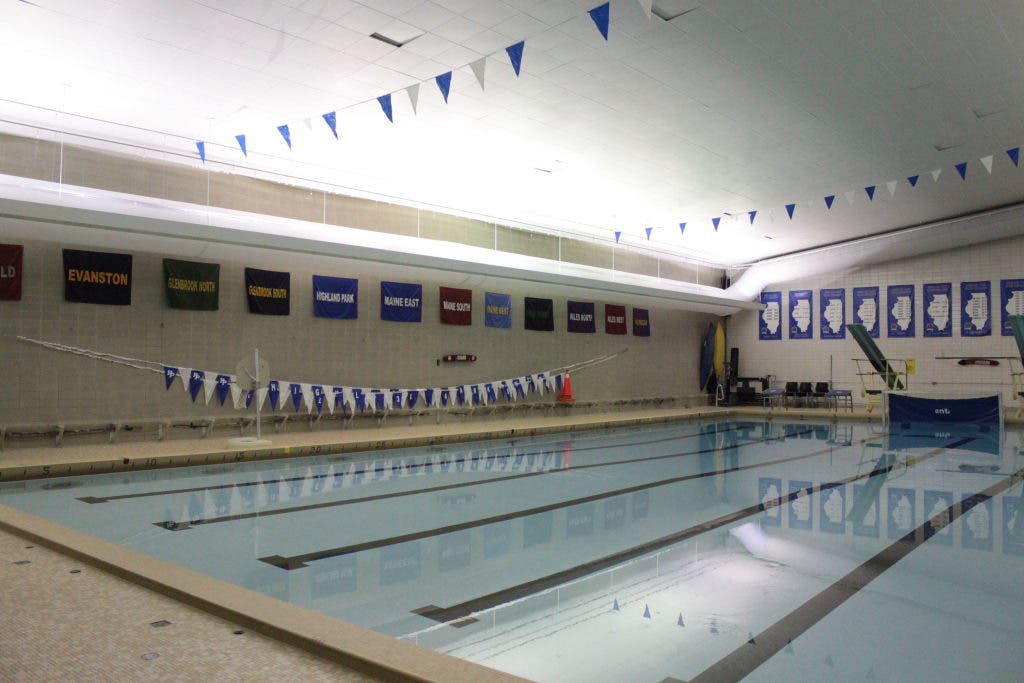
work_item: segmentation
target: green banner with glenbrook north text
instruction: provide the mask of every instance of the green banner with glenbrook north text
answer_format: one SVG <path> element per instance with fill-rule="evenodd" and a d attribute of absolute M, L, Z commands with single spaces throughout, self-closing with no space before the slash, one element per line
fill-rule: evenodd
<path fill-rule="evenodd" d="M 220 265 L 171 259 L 163 259 L 163 265 L 166 298 L 169 308 L 214 311 L 219 309 L 219 281 Z"/>

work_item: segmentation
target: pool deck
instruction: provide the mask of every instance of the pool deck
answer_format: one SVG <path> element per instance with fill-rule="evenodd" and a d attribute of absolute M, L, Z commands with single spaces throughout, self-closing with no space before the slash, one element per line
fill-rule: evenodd
<path fill-rule="evenodd" d="M 343 680 L 511 681 L 520 679 L 317 614 L 81 533 L 0 504 L 0 579 L 6 587 L 0 600 L 0 626 L 5 632 L 0 658 L 0 680 L 208 680 L 213 670 L 224 680 Z M 452 423 L 433 421 L 414 424 L 399 422 L 364 428 L 306 430 L 266 435 L 273 443 L 257 448 L 229 445 L 226 437 L 22 448 L 9 448 L 0 453 L 0 481 L 329 454 L 647 424 L 684 420 L 737 416 L 785 420 L 881 420 L 878 413 L 807 408 L 698 408 L 657 408 L 586 414 L 563 411 L 559 414 Z M 150 623 L 168 620 L 172 625 L 160 628 Z"/>

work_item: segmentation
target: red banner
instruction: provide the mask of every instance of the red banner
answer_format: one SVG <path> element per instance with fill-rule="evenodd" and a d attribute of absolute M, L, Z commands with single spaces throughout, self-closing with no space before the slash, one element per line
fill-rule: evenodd
<path fill-rule="evenodd" d="M 22 294 L 22 279 L 23 245 L 16 245 L 0 244 L 0 300 L 9 301 L 20 301 Z"/>
<path fill-rule="evenodd" d="M 440 287 L 440 320 L 441 324 L 458 325 L 472 325 L 472 290 L 444 287 Z"/>
<path fill-rule="evenodd" d="M 627 335 L 627 330 L 625 311 L 625 306 L 621 305 L 615 305 L 605 304 L 605 330 L 607 334 L 620 335 Z"/>

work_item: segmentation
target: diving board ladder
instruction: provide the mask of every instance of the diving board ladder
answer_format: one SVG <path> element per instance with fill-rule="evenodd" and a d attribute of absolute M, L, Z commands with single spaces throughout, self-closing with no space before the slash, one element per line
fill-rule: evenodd
<path fill-rule="evenodd" d="M 1021 417 L 1024 412 L 1024 315 L 1010 315 L 1007 319 L 1012 330 L 1018 348 L 1019 358 L 1009 358 L 1013 384 L 1014 399 L 1022 402 L 1017 412 L 1017 417 Z"/>
<path fill-rule="evenodd" d="M 861 382 L 863 396 L 867 405 L 868 412 L 881 405 L 883 393 L 886 389 L 890 391 L 907 389 L 907 374 L 906 361 L 886 358 L 863 325 L 854 323 L 847 325 L 847 329 L 865 354 L 866 359 L 853 359 L 858 365 L 858 376 Z"/>

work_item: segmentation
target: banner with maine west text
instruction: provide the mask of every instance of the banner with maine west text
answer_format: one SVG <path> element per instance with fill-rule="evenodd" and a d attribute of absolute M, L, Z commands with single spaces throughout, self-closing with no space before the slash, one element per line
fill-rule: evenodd
<path fill-rule="evenodd" d="M 553 306 L 553 301 L 550 299 L 545 299 L 529 297 L 524 297 L 524 326 L 526 330 L 543 331 L 554 331 Z"/>
<path fill-rule="evenodd" d="M 485 297 L 485 326 L 490 327 L 507 329 L 511 327 L 511 295 L 502 293 L 486 292 Z"/>
<path fill-rule="evenodd" d="M 422 285 L 418 284 L 381 281 L 381 319 L 387 321 L 415 323 L 421 322 L 422 314 Z"/>
<path fill-rule="evenodd" d="M 22 289 L 22 279 L 23 245 L 0 244 L 0 301 L 21 301 Z"/>
<path fill-rule="evenodd" d="M 169 308 L 213 311 L 219 309 L 219 281 L 220 265 L 171 259 L 163 259 L 163 263 L 166 299 Z"/>
<path fill-rule="evenodd" d="M 606 334 L 621 335 L 627 334 L 626 318 L 625 313 L 625 306 L 619 305 L 605 304 L 605 330 Z"/>
<path fill-rule="evenodd" d="M 314 317 L 337 319 L 356 319 L 358 315 L 358 279 L 312 275 Z"/>
<path fill-rule="evenodd" d="M 286 316 L 290 314 L 290 272 L 270 271 L 246 267 L 245 272 L 245 281 L 249 312 L 257 314 Z"/>
<path fill-rule="evenodd" d="M 649 309 L 633 308 L 633 335 L 637 337 L 649 337 L 651 334 Z"/>
<path fill-rule="evenodd" d="M 440 310 L 440 323 L 450 325 L 472 325 L 472 290 L 446 287 L 441 286 L 439 290 Z"/>
<path fill-rule="evenodd" d="M 579 333 L 596 333 L 595 308 L 594 303 L 590 302 L 567 301 L 567 328 L 568 332 Z"/>
<path fill-rule="evenodd" d="M 63 249 L 65 301 L 111 305 L 131 305 L 131 293 L 132 256 L 128 254 L 84 251 Z"/>

